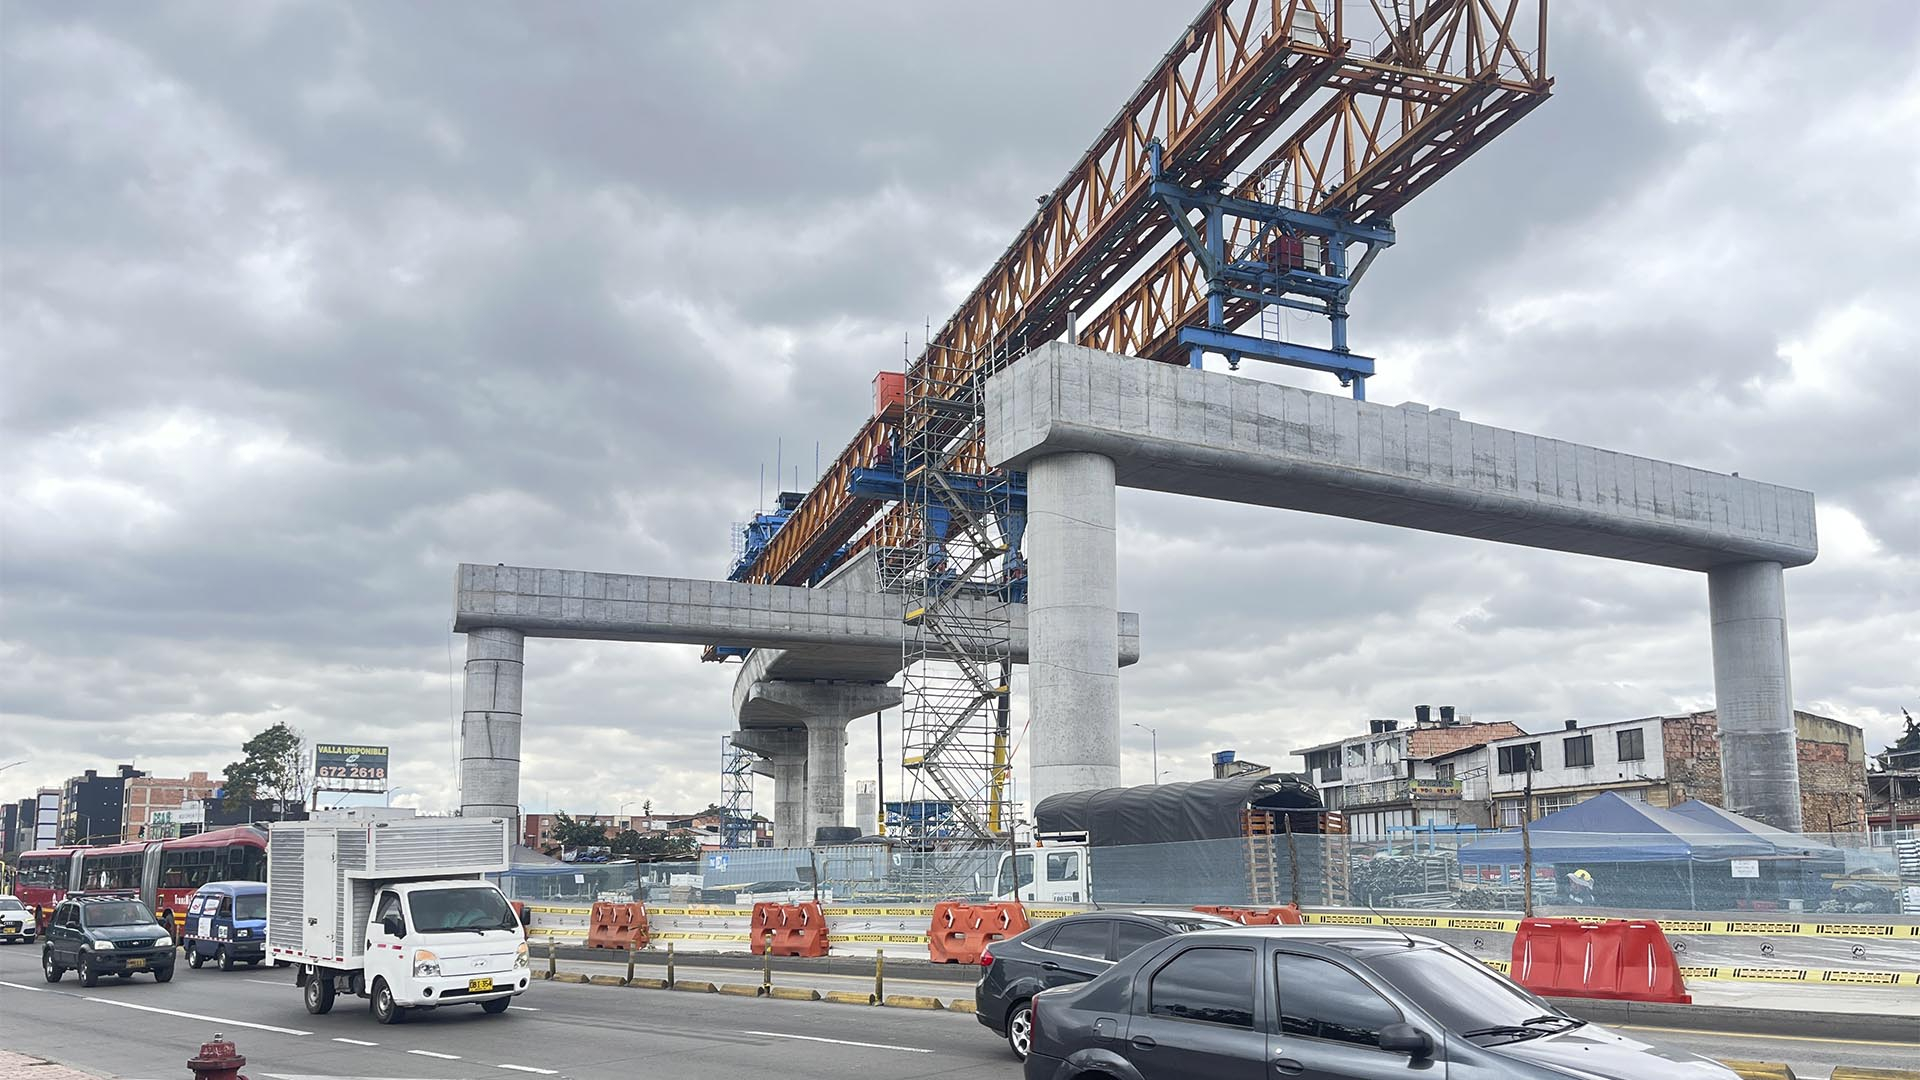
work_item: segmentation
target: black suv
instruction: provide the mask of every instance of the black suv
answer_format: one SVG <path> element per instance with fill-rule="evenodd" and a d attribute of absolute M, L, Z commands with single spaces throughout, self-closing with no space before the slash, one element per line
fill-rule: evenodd
<path fill-rule="evenodd" d="M 1012 939 L 993 944 L 979 957 L 983 972 L 976 988 L 976 1018 L 1007 1041 L 1016 1057 L 1025 1059 L 1031 1042 L 1030 999 L 1041 990 L 1089 981 L 1141 946 L 1173 935 L 1196 931 L 1237 928 L 1239 923 L 1186 910 L 1106 910 L 1066 916 L 1040 925 Z"/>
<path fill-rule="evenodd" d="M 158 982 L 170 982 L 174 971 L 175 952 L 173 939 L 159 924 L 147 906 L 134 897 L 123 895 L 73 895 L 58 904 L 49 920 L 43 943 L 43 969 L 47 982 L 58 982 L 67 970 L 77 970 L 83 986 L 94 987 L 102 975 L 113 975 L 125 980 L 142 971 L 153 975 Z"/>

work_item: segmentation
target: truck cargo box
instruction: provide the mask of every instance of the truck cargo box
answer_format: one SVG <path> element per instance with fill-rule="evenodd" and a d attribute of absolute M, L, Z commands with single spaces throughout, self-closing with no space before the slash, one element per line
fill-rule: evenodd
<path fill-rule="evenodd" d="M 513 828 L 504 818 L 415 818 L 341 814 L 304 822 L 275 823 L 269 829 L 267 948 L 270 959 L 351 968 L 363 961 L 364 935 L 376 883 L 415 879 L 477 877 L 509 870 Z"/>

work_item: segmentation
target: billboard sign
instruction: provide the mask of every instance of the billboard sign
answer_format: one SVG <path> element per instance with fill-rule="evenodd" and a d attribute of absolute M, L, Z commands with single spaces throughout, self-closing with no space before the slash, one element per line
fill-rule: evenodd
<path fill-rule="evenodd" d="M 315 785 L 326 790 L 384 790 L 388 776 L 389 747 L 385 746 L 334 744 L 315 744 Z"/>

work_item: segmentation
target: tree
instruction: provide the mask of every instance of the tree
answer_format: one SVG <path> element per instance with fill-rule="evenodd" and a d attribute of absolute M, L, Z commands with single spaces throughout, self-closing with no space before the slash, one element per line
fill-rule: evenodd
<path fill-rule="evenodd" d="M 555 842 L 565 849 L 573 849 L 595 847 L 606 847 L 608 843 L 605 826 L 578 821 L 564 812 L 555 811 L 554 824 L 551 834 Z"/>
<path fill-rule="evenodd" d="M 225 774 L 225 805 L 231 808 L 259 799 L 270 799 L 295 803 L 304 803 L 309 789 L 309 766 L 305 741 L 300 733 L 283 722 L 277 722 L 242 745 L 243 760 L 228 765 Z"/>
<path fill-rule="evenodd" d="M 614 856 L 636 859 L 641 862 L 690 861 L 698 856 L 700 845 L 696 837 L 687 834 L 656 831 L 639 832 L 628 828 L 616 836 L 611 844 Z"/>

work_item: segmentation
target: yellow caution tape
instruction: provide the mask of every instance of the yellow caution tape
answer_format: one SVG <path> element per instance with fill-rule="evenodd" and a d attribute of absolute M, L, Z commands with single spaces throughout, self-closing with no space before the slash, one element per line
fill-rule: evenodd
<path fill-rule="evenodd" d="M 1717 936 L 1792 936 L 1859 937 L 1887 939 L 1920 939 L 1920 925 L 1893 925 L 1887 924 L 1680 920 L 1658 920 L 1664 931 L 1670 934 Z M 1307 923 L 1334 925 L 1387 925 L 1408 928 L 1477 930 L 1496 932 L 1513 932 L 1518 928 L 1519 919 L 1480 917 L 1377 915 L 1324 912 L 1307 912 L 1303 916 Z M 1596 923 L 1609 920 L 1583 918 L 1579 921 Z"/>
<path fill-rule="evenodd" d="M 1846 985 L 1902 986 L 1920 986 L 1920 972 L 1861 971 L 1732 967 L 1703 967 L 1681 966 L 1679 970 L 1683 978 L 1784 983 L 1822 983 Z M 1510 974 L 1509 961 L 1482 958 L 1482 962 L 1497 971 Z"/>

